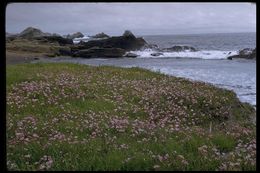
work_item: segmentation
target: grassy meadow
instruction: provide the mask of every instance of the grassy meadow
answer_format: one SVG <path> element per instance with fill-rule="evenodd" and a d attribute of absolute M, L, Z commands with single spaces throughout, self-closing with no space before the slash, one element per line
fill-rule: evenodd
<path fill-rule="evenodd" d="M 234 92 L 216 87 L 212 85 L 201 82 L 190 81 L 182 78 L 173 77 L 138 68 L 131 68 L 127 69 L 107 66 L 95 67 L 83 65 L 60 63 L 38 63 L 30 64 L 8 65 L 6 73 L 7 101 L 6 123 L 7 133 L 7 170 L 123 170 L 251 170 L 256 170 L 256 127 L 251 121 L 251 116 L 255 115 L 255 110 L 249 105 L 240 102 Z"/>

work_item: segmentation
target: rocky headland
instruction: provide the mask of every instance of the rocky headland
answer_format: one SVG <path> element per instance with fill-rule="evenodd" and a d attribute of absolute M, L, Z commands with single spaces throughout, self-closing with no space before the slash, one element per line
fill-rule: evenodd
<path fill-rule="evenodd" d="M 64 36 L 63 37 L 57 34 L 44 33 L 39 29 L 31 27 L 25 28 L 25 30 L 18 34 L 14 34 L 6 33 L 6 48 L 7 54 L 10 52 L 20 54 L 38 53 L 49 57 L 62 56 L 80 57 L 84 58 L 101 57 L 122 57 L 125 55 L 133 57 L 136 57 L 132 55 L 126 53 L 129 51 L 134 50 L 138 50 L 147 45 L 148 45 L 144 39 L 135 37 L 131 31 L 125 31 L 122 36 L 115 36 L 111 37 L 104 33 L 99 33 L 91 37 L 94 39 L 86 42 L 81 41 L 77 44 L 73 44 L 73 39 L 85 37 L 82 33 L 78 32 Z"/>

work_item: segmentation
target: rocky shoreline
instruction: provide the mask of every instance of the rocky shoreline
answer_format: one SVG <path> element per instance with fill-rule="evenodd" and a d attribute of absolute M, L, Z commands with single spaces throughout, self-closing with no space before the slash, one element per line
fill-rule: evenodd
<path fill-rule="evenodd" d="M 6 52 L 10 52 L 18 56 L 21 54 L 27 54 L 29 59 L 31 53 L 38 53 L 42 57 L 48 57 L 65 56 L 87 58 L 114 58 L 129 57 L 134 58 L 140 56 L 130 51 L 140 51 L 149 49 L 157 52 L 151 52 L 150 56 L 160 56 L 165 54 L 163 53 L 174 52 L 195 52 L 200 51 L 195 48 L 190 46 L 183 46 L 177 45 L 167 48 L 161 48 L 157 45 L 153 44 L 148 44 L 144 39 L 140 37 L 136 37 L 131 31 L 126 30 L 122 36 L 110 36 L 104 33 L 99 33 L 93 36 L 85 38 L 83 34 L 79 32 L 62 36 L 56 33 L 52 34 L 43 32 L 39 29 L 31 27 L 25 28 L 25 30 L 18 34 L 14 34 L 6 33 Z M 256 59 L 256 49 L 245 48 L 245 49 L 238 51 L 237 55 L 228 56 L 227 59 L 231 60 L 237 58 L 252 59 Z M 74 40 L 77 40 L 77 43 L 74 43 Z M 7 53 L 7 57 L 9 54 Z"/>

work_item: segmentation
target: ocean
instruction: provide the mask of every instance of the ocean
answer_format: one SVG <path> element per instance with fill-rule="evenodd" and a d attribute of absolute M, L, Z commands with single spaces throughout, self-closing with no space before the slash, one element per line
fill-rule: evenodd
<path fill-rule="evenodd" d="M 158 45 L 161 48 L 168 48 L 177 45 L 182 45 L 191 46 L 198 50 L 197 52 L 168 52 L 156 57 L 149 55 L 156 52 L 156 51 L 148 49 L 140 51 L 130 51 L 139 55 L 137 58 L 110 58 L 108 59 L 104 58 L 94 59 L 72 58 L 55 58 L 43 61 L 60 62 L 67 62 L 94 65 L 96 66 L 101 65 L 107 65 L 125 67 L 127 68 L 132 67 L 139 67 L 152 70 L 153 71 L 158 71 L 165 74 L 186 78 L 190 80 L 196 80 L 210 83 L 220 87 L 234 91 L 242 102 L 246 102 L 256 106 L 256 60 L 237 59 L 227 60 L 227 57 L 236 54 L 240 50 L 246 48 L 256 48 L 256 33 L 233 33 L 229 34 L 211 34 L 177 35 L 165 35 L 143 36 L 144 39 L 149 43 Z"/>

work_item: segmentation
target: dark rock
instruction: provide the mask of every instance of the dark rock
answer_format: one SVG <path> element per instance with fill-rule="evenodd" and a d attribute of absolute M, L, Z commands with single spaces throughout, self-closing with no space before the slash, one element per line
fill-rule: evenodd
<path fill-rule="evenodd" d="M 238 55 L 235 55 L 227 57 L 227 59 L 233 60 L 231 59 L 236 58 L 251 59 L 256 59 L 256 47 L 255 49 L 245 48 L 246 49 L 239 50 Z"/>
<path fill-rule="evenodd" d="M 180 52 L 188 50 L 192 52 L 198 51 L 193 47 L 187 46 L 175 46 L 168 48 L 164 48 L 163 51 L 172 52 Z"/>
<path fill-rule="evenodd" d="M 134 58 L 138 56 L 139 55 L 129 52 L 123 56 L 128 57 Z"/>
<path fill-rule="evenodd" d="M 231 60 L 234 58 L 231 56 L 226 59 Z"/>
<path fill-rule="evenodd" d="M 239 50 L 239 55 L 242 56 L 246 56 L 252 54 L 253 50 L 254 49 L 246 48 L 245 49 Z"/>
<path fill-rule="evenodd" d="M 145 40 L 142 38 L 136 38 L 133 34 L 126 31 L 123 36 L 114 37 L 106 38 L 108 39 L 97 40 L 93 40 L 86 42 L 85 42 L 80 45 L 84 47 L 84 49 L 88 49 L 92 47 L 109 48 L 107 47 L 114 48 L 119 48 L 127 50 L 125 51 L 137 50 L 141 49 L 145 44 L 147 44 Z"/>
<path fill-rule="evenodd" d="M 156 53 L 152 53 L 151 56 L 159 56 L 164 54 L 162 53 L 158 52 Z"/>
<path fill-rule="evenodd" d="M 91 58 L 104 57 L 108 58 L 117 57 L 123 57 L 124 53 L 125 55 L 125 50 L 124 50 L 120 48 L 105 48 L 93 47 L 89 49 L 85 49 L 77 51 L 73 54 L 74 57 L 78 57 Z"/>
<path fill-rule="evenodd" d="M 132 32 L 128 30 L 126 30 L 123 34 L 124 37 L 129 37 L 136 38 Z"/>
<path fill-rule="evenodd" d="M 103 33 L 99 33 L 91 37 L 94 38 L 108 38 L 110 37 L 106 34 L 102 32 Z"/>

